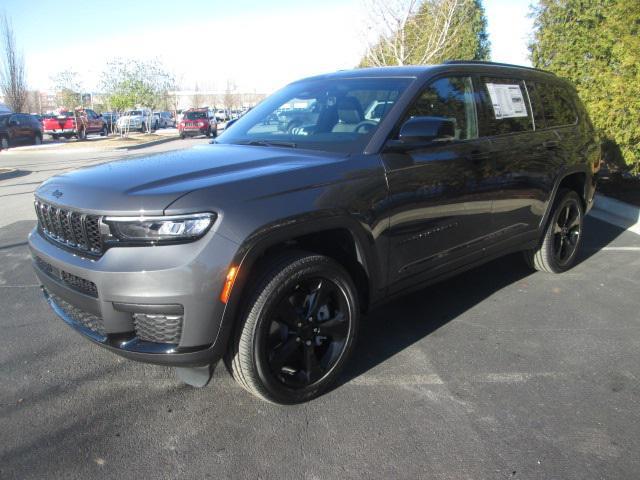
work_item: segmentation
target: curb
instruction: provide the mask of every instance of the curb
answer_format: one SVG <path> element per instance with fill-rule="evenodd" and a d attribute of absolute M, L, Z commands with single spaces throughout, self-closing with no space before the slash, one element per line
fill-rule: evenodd
<path fill-rule="evenodd" d="M 121 151 L 136 150 L 161 144 L 170 142 L 179 139 L 179 137 L 169 137 L 160 139 L 145 143 L 136 145 L 128 146 L 114 147 L 113 150 L 117 151 Z"/>
<path fill-rule="evenodd" d="M 600 194 L 596 194 L 594 207 L 589 214 L 594 217 L 640 235 L 640 207 L 635 206 Z"/>

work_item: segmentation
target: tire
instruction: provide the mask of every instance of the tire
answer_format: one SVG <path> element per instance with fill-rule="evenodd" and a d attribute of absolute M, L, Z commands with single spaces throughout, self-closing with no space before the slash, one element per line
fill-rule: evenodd
<path fill-rule="evenodd" d="M 356 289 L 349 275 L 343 267 L 329 257 L 303 252 L 285 252 L 260 269 L 255 281 L 248 288 L 246 302 L 225 360 L 234 379 L 246 390 L 264 400 L 279 404 L 292 404 L 304 402 L 321 395 L 337 380 L 353 349 L 359 325 L 359 311 Z M 324 303 L 313 305 L 319 297 Z"/>
<path fill-rule="evenodd" d="M 100 136 L 104 137 L 108 136 L 108 130 L 106 125 L 105 124 L 100 132 Z"/>
<path fill-rule="evenodd" d="M 8 150 L 10 146 L 10 144 L 8 138 L 4 136 L 0 137 L 0 150 Z"/>
<path fill-rule="evenodd" d="M 36 145 L 41 145 L 42 143 L 42 137 L 41 135 L 36 133 L 34 136 L 34 139 L 33 144 Z"/>
<path fill-rule="evenodd" d="M 53 140 L 58 140 L 59 138 L 59 136 L 54 134 L 52 134 L 51 137 Z"/>
<path fill-rule="evenodd" d="M 537 249 L 529 250 L 524 252 L 525 261 L 530 267 L 542 272 L 551 273 L 563 273 L 574 266 L 582 239 L 584 216 L 584 207 L 581 199 L 575 191 L 564 189 L 559 191 L 541 244 Z"/>

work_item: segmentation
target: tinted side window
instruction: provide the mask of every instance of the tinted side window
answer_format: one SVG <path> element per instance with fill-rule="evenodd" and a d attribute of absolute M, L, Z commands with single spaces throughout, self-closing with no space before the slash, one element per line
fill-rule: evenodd
<path fill-rule="evenodd" d="M 481 124 L 481 135 L 486 136 L 491 136 L 533 130 L 533 124 L 523 81 L 516 79 L 488 77 L 482 77 L 480 80 L 481 88 L 480 92 L 484 115 Z"/>
<path fill-rule="evenodd" d="M 411 107 L 405 119 L 416 116 L 446 117 L 455 121 L 455 139 L 466 139 L 477 138 L 478 134 L 476 112 L 476 105 L 472 82 L 470 77 L 453 77 L 438 79 L 429 85 Z"/>
<path fill-rule="evenodd" d="M 566 125 L 571 125 L 575 124 L 577 117 L 575 109 L 569 93 L 562 87 L 556 85 L 545 83 L 537 83 L 536 87 L 542 103 L 546 127 L 556 127 Z"/>

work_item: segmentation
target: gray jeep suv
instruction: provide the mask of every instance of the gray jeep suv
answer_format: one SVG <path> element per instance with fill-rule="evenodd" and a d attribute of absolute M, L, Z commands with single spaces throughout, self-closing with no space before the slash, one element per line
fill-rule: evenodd
<path fill-rule="evenodd" d="M 289 85 L 258 105 L 209 146 L 104 164 L 53 177 L 37 188 L 35 205 L 39 222 L 28 238 L 35 268 L 48 303 L 59 317 L 88 339 L 120 355 L 140 361 L 177 367 L 180 379 L 200 387 L 208 383 L 214 366 L 222 357 L 241 386 L 264 399 L 279 403 L 302 402 L 320 394 L 335 381 L 353 349 L 363 313 L 385 300 L 458 273 L 505 254 L 521 250 L 530 266 L 547 272 L 562 273 L 574 264 L 580 243 L 584 214 L 592 205 L 600 153 L 590 121 L 572 86 L 554 75 L 534 69 L 480 62 L 451 62 L 443 65 L 354 70 L 310 78 Z M 375 118 L 364 114 L 375 105 L 382 105 Z M 292 125 L 281 123 L 294 116 L 304 120 Z"/>

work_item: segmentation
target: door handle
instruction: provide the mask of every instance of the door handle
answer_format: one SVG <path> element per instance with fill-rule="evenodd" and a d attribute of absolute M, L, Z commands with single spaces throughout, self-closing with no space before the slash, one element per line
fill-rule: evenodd
<path fill-rule="evenodd" d="M 559 142 L 555 140 L 547 140 L 542 143 L 542 146 L 547 149 L 554 149 L 558 147 L 559 146 Z"/>

